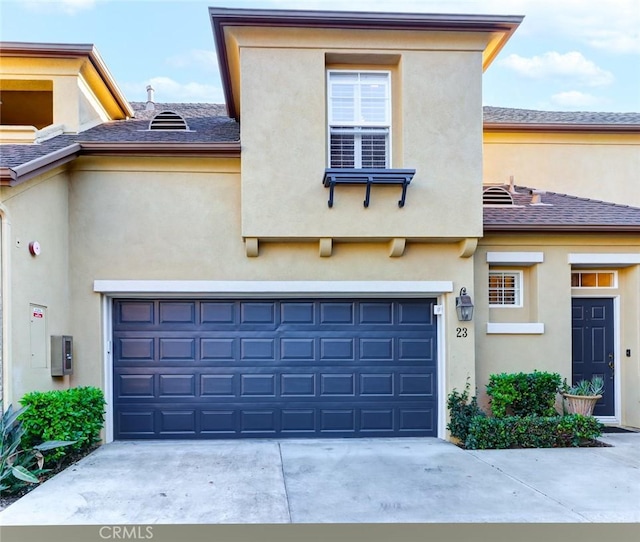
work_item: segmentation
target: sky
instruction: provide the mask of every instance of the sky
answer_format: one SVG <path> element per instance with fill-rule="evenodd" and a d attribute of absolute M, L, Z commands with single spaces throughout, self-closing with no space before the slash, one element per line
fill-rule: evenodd
<path fill-rule="evenodd" d="M 469 13 L 525 16 L 524 20 L 483 77 L 483 105 L 540 110 L 640 112 L 640 0 L 348 0 L 184 0 L 0 0 L 0 41 L 94 44 L 120 88 L 129 101 L 146 101 L 146 85 L 153 85 L 156 102 L 224 102 L 208 10 L 210 6 L 244 8 L 289 9 L 311 9 L 432 13 Z"/>

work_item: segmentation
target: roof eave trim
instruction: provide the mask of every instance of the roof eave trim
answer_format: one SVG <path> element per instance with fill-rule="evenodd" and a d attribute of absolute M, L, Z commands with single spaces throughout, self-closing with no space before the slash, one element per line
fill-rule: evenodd
<path fill-rule="evenodd" d="M 126 116 L 133 117 L 135 112 L 115 81 L 94 45 L 90 44 L 61 44 L 18 42 L 0 42 L 0 48 L 3 56 L 20 57 L 18 56 L 61 58 L 74 58 L 80 56 L 86 57 L 95 69 L 118 105 Z"/>
<path fill-rule="evenodd" d="M 602 133 L 640 133 L 640 124 L 606 124 L 584 123 L 580 124 L 576 123 L 501 123 L 485 122 L 482 129 L 486 132 L 579 132 Z"/>
<path fill-rule="evenodd" d="M 564 225 L 552 224 L 541 224 L 537 225 L 525 224 L 485 224 L 483 228 L 485 232 L 551 232 L 555 231 L 560 232 L 640 232 L 640 225 L 631 225 L 627 224 L 615 225 L 582 225 L 568 224 Z"/>
<path fill-rule="evenodd" d="M 0 186 L 14 186 L 16 179 L 16 174 L 14 170 L 8 167 L 0 167 Z"/>
<path fill-rule="evenodd" d="M 0 175 L 2 185 L 14 186 L 22 183 L 34 177 L 66 163 L 72 160 L 78 156 L 80 152 L 80 145 L 76 143 L 68 146 L 20 165 L 13 168 L 2 168 Z M 6 174 L 4 170 L 8 170 Z"/>
<path fill-rule="evenodd" d="M 205 156 L 235 158 L 240 157 L 241 151 L 241 142 L 193 143 L 180 143 L 170 142 L 162 143 L 150 142 L 146 143 L 134 142 L 80 142 L 83 155 L 156 156 Z"/>
<path fill-rule="evenodd" d="M 279 27 L 302 28 L 317 28 L 359 30 L 417 30 L 479 32 L 500 32 L 506 34 L 489 59 L 485 64 L 485 68 L 497 54 L 525 17 L 520 15 L 432 14 L 370 12 L 299 10 L 246 9 L 210 7 L 209 11 L 225 98 L 228 116 L 239 122 L 239 113 L 234 100 L 231 85 L 231 77 L 224 33 L 225 26 Z"/>

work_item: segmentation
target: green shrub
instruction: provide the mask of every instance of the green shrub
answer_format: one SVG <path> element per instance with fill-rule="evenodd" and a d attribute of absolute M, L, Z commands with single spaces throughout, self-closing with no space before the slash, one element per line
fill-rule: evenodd
<path fill-rule="evenodd" d="M 469 391 L 470 385 L 468 380 L 465 389 L 461 394 L 455 388 L 448 396 L 447 404 L 450 415 L 450 421 L 447 425 L 447 429 L 451 432 L 451 435 L 464 443 L 467 437 L 469 426 L 473 418 L 477 416 L 484 416 L 484 413 L 477 404 L 477 399 L 475 395 L 469 402 Z"/>
<path fill-rule="evenodd" d="M 465 444 L 466 449 L 542 448 L 579 446 L 587 440 L 592 440 L 601 435 L 602 425 L 593 417 L 574 414 L 565 416 L 542 417 L 538 416 L 510 416 L 499 418 L 491 418 L 480 416 L 474 417 L 470 424 Z"/>
<path fill-rule="evenodd" d="M 562 384 L 561 376 L 557 373 L 540 372 L 536 371 L 532 373 L 505 373 L 490 375 L 489 382 L 486 388 L 487 393 L 490 397 L 491 410 L 494 416 L 500 418 L 510 415 L 519 416 L 555 416 L 557 413 L 554 407 L 556 396 Z"/>
<path fill-rule="evenodd" d="M 6 491 L 10 493 L 15 492 L 28 484 L 35 484 L 40 482 L 39 476 L 49 471 L 44 468 L 44 457 L 42 452 L 73 444 L 73 442 L 51 441 L 36 445 L 32 448 L 25 448 L 21 445 L 24 432 L 24 428 L 19 418 L 29 407 L 24 407 L 15 412 L 10 404 L 0 419 L 0 494 Z"/>
<path fill-rule="evenodd" d="M 25 395 L 21 400 L 22 405 L 31 407 L 20 416 L 25 432 L 23 439 L 23 445 L 28 447 L 43 440 L 49 440 L 76 441 L 69 449 L 79 452 L 84 452 L 100 441 L 100 432 L 104 423 L 105 402 L 103 393 L 100 389 L 93 387 L 80 387 L 64 390 L 59 390 L 44 392 L 32 392 Z M 45 455 L 48 462 L 62 458 L 66 452 L 62 449 L 57 449 Z"/>

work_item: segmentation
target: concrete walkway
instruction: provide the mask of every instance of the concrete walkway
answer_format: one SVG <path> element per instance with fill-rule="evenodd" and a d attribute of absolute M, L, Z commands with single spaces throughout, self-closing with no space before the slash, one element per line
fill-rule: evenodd
<path fill-rule="evenodd" d="M 45 483 L 0 513 L 0 525 L 293 523 L 542 522 L 640 522 L 640 433 L 610 434 L 600 439 L 614 446 L 597 448 L 464 451 L 447 442 L 429 438 L 406 439 L 187 441 L 114 442 L 103 447 Z"/>

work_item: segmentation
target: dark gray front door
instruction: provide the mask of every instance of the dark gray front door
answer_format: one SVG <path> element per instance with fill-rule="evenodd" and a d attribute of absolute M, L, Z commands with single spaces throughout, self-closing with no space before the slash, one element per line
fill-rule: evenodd
<path fill-rule="evenodd" d="M 367 299 L 215 300 L 121 300 L 114 301 L 113 314 L 114 350 L 113 354 L 115 439 L 164 438 L 320 437 L 437 436 L 437 364 L 436 321 L 433 315 L 434 299 L 418 300 Z"/>
<path fill-rule="evenodd" d="M 583 379 L 589 380 L 594 376 L 600 376 L 604 379 L 605 385 L 603 396 L 596 405 L 594 411 L 594 416 L 615 416 L 615 379 L 613 298 L 572 298 L 572 379 L 574 384 Z"/>

